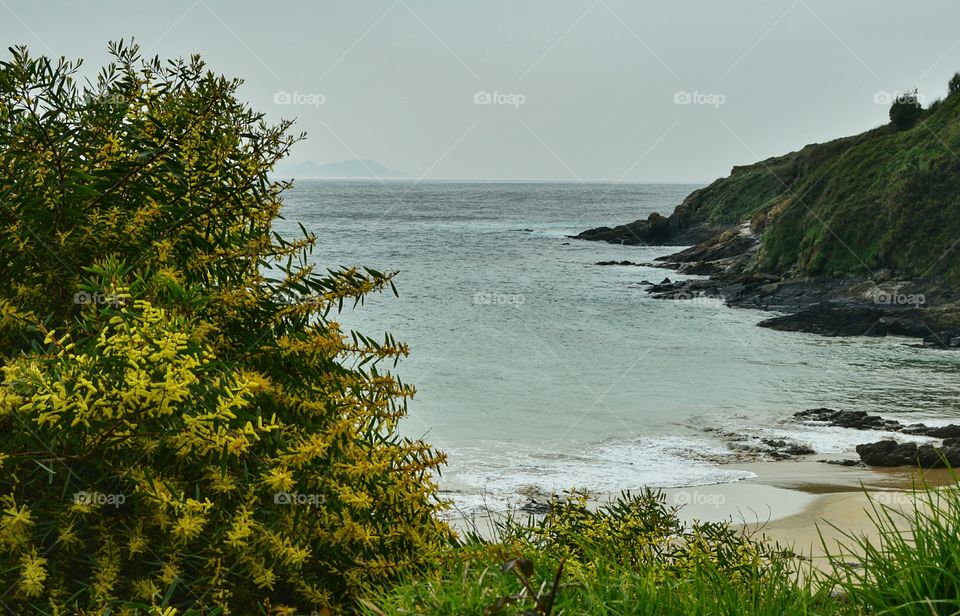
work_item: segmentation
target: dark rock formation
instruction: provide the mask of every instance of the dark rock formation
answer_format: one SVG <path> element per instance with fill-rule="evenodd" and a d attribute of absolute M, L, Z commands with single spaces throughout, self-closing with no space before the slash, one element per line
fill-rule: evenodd
<path fill-rule="evenodd" d="M 809 455 L 817 452 L 807 445 L 788 441 L 781 439 L 762 439 L 761 442 L 765 445 L 770 448 L 770 454 L 777 459 L 786 459 L 798 456 Z"/>
<path fill-rule="evenodd" d="M 904 427 L 899 422 L 882 418 L 875 415 L 870 415 L 862 411 L 835 410 L 827 408 L 818 408 L 798 412 L 794 414 L 795 418 L 800 420 L 826 423 L 831 426 L 864 430 L 893 431 L 899 431 Z"/>
<path fill-rule="evenodd" d="M 948 464 L 952 467 L 960 466 L 960 439 L 945 439 L 941 447 L 936 447 L 930 444 L 901 443 L 891 440 L 885 440 L 867 444 L 857 445 L 856 450 L 864 464 L 874 466 L 885 467 L 908 466 L 918 466 L 922 468 L 935 468 L 942 467 Z"/>
<path fill-rule="evenodd" d="M 520 510 L 533 515 L 544 515 L 549 513 L 552 508 L 550 502 L 542 501 L 532 498 L 530 498 L 526 503 L 519 508 Z"/>
<path fill-rule="evenodd" d="M 804 421 L 822 423 L 830 426 L 848 428 L 867 431 L 872 430 L 877 431 L 900 432 L 905 434 L 945 439 L 960 438 L 960 425 L 954 424 L 943 426 L 927 426 L 923 424 L 915 424 L 905 425 L 895 420 L 885 419 L 876 415 L 870 415 L 862 411 L 835 410 L 827 408 L 818 408 L 798 412 L 794 414 L 794 418 Z"/>
<path fill-rule="evenodd" d="M 688 223 L 678 216 L 665 217 L 657 213 L 653 213 L 647 218 L 614 227 L 601 227 L 588 230 L 572 237 L 583 240 L 602 241 L 610 243 L 628 245 L 668 245 L 681 246 L 695 244 L 707 240 L 722 231 L 724 227 L 701 222 Z"/>

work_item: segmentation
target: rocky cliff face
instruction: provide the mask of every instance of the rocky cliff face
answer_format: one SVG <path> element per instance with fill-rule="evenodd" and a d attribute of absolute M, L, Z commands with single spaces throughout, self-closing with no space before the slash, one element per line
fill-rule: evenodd
<path fill-rule="evenodd" d="M 752 271 L 791 276 L 868 276 L 885 269 L 906 277 L 940 278 L 952 284 L 960 284 L 960 94 L 956 93 L 925 113 L 915 127 L 901 132 L 887 125 L 862 134 L 825 143 L 809 145 L 796 152 L 734 169 L 729 176 L 690 194 L 668 218 L 658 214 L 628 224 L 585 231 L 578 238 L 627 244 L 682 245 L 716 242 L 719 235 L 748 222 L 761 241 L 750 267 Z"/>
<path fill-rule="evenodd" d="M 904 335 L 922 337 L 932 346 L 960 348 L 960 94 L 955 94 L 925 112 L 915 127 L 901 132 L 888 125 L 853 137 L 807 146 L 799 151 L 733 170 L 731 175 L 690 194 L 668 218 L 657 214 L 626 225 L 584 231 L 577 238 L 627 244 L 696 245 L 663 259 L 660 265 L 687 274 L 710 275 L 711 279 L 652 286 L 654 297 L 682 298 L 707 294 L 723 298 L 728 304 L 792 313 L 761 324 L 777 329 L 836 335 Z"/>

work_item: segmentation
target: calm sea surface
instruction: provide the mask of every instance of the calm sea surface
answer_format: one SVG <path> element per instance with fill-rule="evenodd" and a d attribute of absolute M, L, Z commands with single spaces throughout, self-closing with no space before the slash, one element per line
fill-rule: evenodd
<path fill-rule="evenodd" d="M 937 423 L 960 418 L 960 354 L 918 349 L 910 339 L 834 339 L 765 330 L 754 325 L 771 314 L 730 308 L 708 302 L 673 302 L 648 299 L 638 283 L 680 277 L 669 271 L 643 267 L 600 267 L 595 262 L 612 259 L 645 262 L 675 249 L 619 246 L 573 240 L 565 237 L 591 227 L 629 222 L 655 211 L 667 213 L 697 186 L 665 184 L 301 181 L 287 195 L 278 231 L 294 237 L 299 222 L 321 238 L 313 257 L 321 266 L 360 265 L 398 272 L 399 298 L 382 294 L 340 317 L 341 323 L 375 337 L 386 330 L 410 344 L 411 356 L 396 369 L 402 379 L 418 387 L 402 432 L 427 440 L 450 455 L 441 483 L 460 508 L 501 507 L 521 501 L 523 493 L 581 487 L 597 491 L 692 485 L 732 481 L 751 476 L 723 460 L 731 453 L 720 431 L 803 441 L 824 455 L 850 452 L 856 444 L 877 436 L 846 430 L 810 428 L 788 421 L 794 411 L 821 406 L 862 410 L 896 418 Z"/>

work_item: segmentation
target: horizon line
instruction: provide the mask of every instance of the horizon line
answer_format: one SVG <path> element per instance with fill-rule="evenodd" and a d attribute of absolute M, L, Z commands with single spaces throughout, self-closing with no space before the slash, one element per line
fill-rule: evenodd
<path fill-rule="evenodd" d="M 710 180 L 634 179 L 590 178 L 580 179 L 558 178 L 499 178 L 495 177 L 487 178 L 454 177 L 434 178 L 392 177 L 371 177 L 367 176 L 351 177 L 299 177 L 283 174 L 271 174 L 284 179 L 316 181 L 335 181 L 342 180 L 380 182 L 391 181 L 420 183 L 421 182 L 491 182 L 561 183 L 578 184 L 597 183 L 632 184 L 708 184 L 717 178 Z"/>

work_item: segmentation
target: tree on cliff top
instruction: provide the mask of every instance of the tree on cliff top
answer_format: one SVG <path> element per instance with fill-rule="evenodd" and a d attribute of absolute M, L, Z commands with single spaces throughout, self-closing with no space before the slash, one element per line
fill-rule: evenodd
<path fill-rule="evenodd" d="M 916 89 L 914 89 L 898 96 L 891 106 L 889 113 L 890 120 L 898 130 L 906 130 L 914 126 L 923 113 L 923 109 Z"/>

